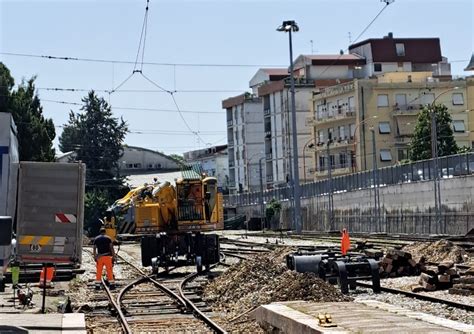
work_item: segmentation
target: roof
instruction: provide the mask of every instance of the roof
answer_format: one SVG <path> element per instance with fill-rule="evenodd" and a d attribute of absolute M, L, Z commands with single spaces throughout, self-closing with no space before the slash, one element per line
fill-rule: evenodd
<path fill-rule="evenodd" d="M 247 102 L 251 103 L 255 102 L 259 103 L 261 99 L 250 93 L 246 92 L 237 96 L 231 97 L 230 97 L 222 101 L 222 108 L 225 109 L 242 104 L 245 102 Z"/>
<path fill-rule="evenodd" d="M 282 75 L 287 76 L 289 75 L 288 70 L 289 69 L 283 68 L 261 68 L 261 70 L 265 72 L 269 75 Z"/>
<path fill-rule="evenodd" d="M 157 172 L 146 172 L 146 173 L 131 175 L 126 176 L 126 180 L 128 184 L 132 187 L 136 187 L 143 186 L 144 183 L 153 184 L 153 178 L 156 177 L 159 182 L 164 182 L 168 181 L 172 184 L 175 184 L 175 179 L 181 178 L 181 172 L 155 173 Z"/>
<path fill-rule="evenodd" d="M 133 146 L 127 145 L 123 145 L 123 149 L 125 150 L 127 148 L 134 149 L 140 151 L 145 151 L 159 155 L 176 163 L 180 166 L 181 162 L 161 152 L 156 151 L 146 148 Z"/>
<path fill-rule="evenodd" d="M 470 61 L 466 68 L 463 70 L 468 71 L 474 71 L 474 52 L 471 57 Z"/>
<path fill-rule="evenodd" d="M 299 55 L 295 61 L 295 64 L 302 63 L 306 64 L 310 63 L 312 65 L 317 66 L 332 65 L 330 66 L 353 65 L 361 65 L 366 64 L 365 58 L 360 56 L 356 54 L 323 54 L 319 55 Z"/>
<path fill-rule="evenodd" d="M 349 46 L 350 53 L 354 49 L 367 44 L 371 44 L 372 58 L 372 62 L 399 62 L 408 61 L 414 63 L 436 63 L 442 60 L 440 42 L 439 38 L 400 38 L 387 37 L 380 39 L 368 39 L 358 43 Z M 397 55 L 396 50 L 396 44 L 404 43 L 405 55 L 401 56 Z"/>

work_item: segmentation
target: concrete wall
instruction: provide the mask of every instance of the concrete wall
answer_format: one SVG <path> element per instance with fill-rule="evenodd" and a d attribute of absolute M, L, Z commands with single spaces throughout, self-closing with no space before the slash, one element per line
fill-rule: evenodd
<path fill-rule="evenodd" d="M 420 234 L 424 235 L 437 233 L 455 235 L 461 235 L 465 234 L 474 227 L 474 176 L 462 176 L 449 179 L 443 179 L 440 184 L 443 212 L 441 225 L 435 223 L 433 182 L 429 181 L 415 182 L 383 187 L 380 188 L 381 220 L 378 225 L 374 217 L 374 195 L 373 189 L 368 189 L 351 192 L 334 194 L 334 224 L 330 225 L 328 217 L 328 196 L 322 196 L 301 199 L 303 225 L 303 230 L 316 231 L 340 230 L 346 228 L 353 232 L 378 232 L 397 233 Z M 282 201 L 282 209 L 280 223 L 283 228 L 291 228 L 291 206 L 289 201 Z M 245 214 L 249 217 L 260 216 L 260 206 L 256 205 L 237 208 L 237 214 Z"/>

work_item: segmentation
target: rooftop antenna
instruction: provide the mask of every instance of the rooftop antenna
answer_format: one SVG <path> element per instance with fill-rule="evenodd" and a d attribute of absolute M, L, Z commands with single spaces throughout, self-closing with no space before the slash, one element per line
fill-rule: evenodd
<path fill-rule="evenodd" d="M 348 32 L 349 45 L 350 44 L 352 44 L 352 39 L 351 32 Z"/>
<path fill-rule="evenodd" d="M 314 54 L 313 45 L 313 40 L 310 40 L 311 48 L 311 54 Z"/>

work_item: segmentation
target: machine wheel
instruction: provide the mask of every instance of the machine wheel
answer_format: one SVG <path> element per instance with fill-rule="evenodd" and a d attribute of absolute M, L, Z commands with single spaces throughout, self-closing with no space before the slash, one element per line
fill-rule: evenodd
<path fill-rule="evenodd" d="M 196 268 L 198 273 L 201 273 L 203 271 L 202 258 L 201 256 L 196 256 Z"/>

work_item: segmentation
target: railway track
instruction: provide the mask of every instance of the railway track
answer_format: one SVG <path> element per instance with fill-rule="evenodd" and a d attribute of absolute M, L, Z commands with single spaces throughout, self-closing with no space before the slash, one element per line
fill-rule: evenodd
<path fill-rule="evenodd" d="M 382 285 L 381 290 L 383 292 L 393 294 L 403 295 L 407 297 L 444 305 L 451 307 L 469 311 L 472 312 L 474 311 L 474 306 L 472 305 L 459 303 L 444 299 L 427 295 L 407 291 L 393 288 L 383 287 Z M 225 256 L 237 258 L 241 260 L 248 259 L 248 256 L 230 250 L 228 251 L 221 251 Z M 357 282 L 357 286 L 372 289 L 372 285 L 368 283 L 361 282 Z M 246 254 L 249 255 L 255 255 L 253 254 Z"/>
<path fill-rule="evenodd" d="M 134 271 L 136 277 L 122 281 L 117 281 L 117 291 L 111 291 L 106 282 L 102 281 L 103 291 L 94 291 L 94 299 L 99 300 L 102 306 L 88 313 L 88 318 L 94 323 L 100 323 L 110 332 L 121 331 L 125 333 L 150 332 L 162 332 L 225 333 L 227 332 L 211 319 L 212 311 L 200 298 L 201 288 L 207 278 L 196 274 L 176 273 L 162 273 L 152 276 L 120 255 L 121 264 L 125 264 Z M 107 306 L 104 305 L 104 296 L 107 296 Z"/>

